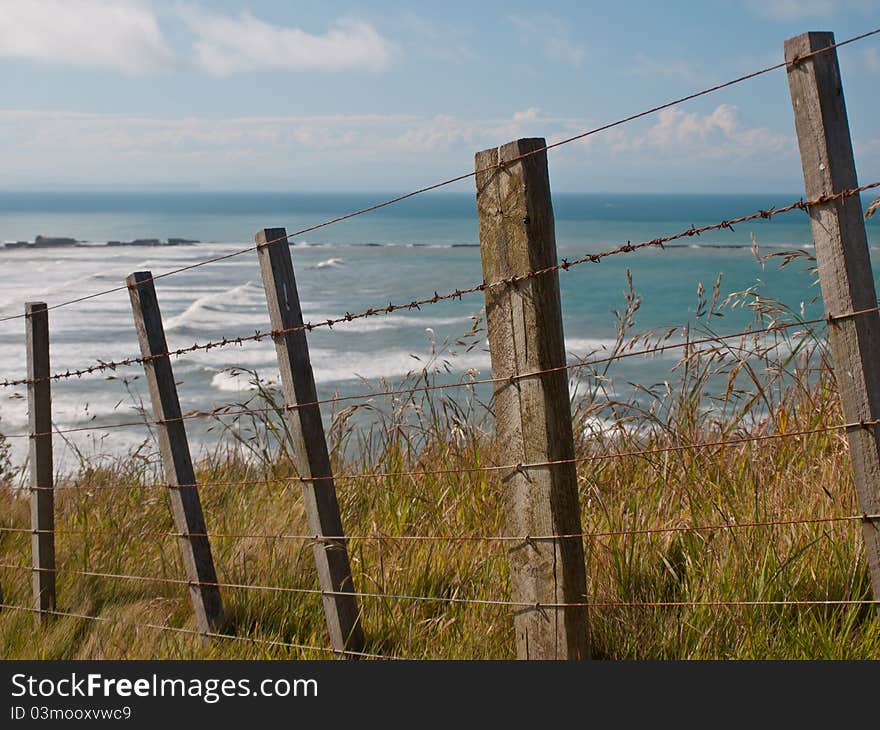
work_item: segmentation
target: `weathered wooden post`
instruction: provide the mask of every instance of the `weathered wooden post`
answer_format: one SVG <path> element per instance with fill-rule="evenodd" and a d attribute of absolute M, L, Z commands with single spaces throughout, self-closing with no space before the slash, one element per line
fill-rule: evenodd
<path fill-rule="evenodd" d="M 56 610 L 56 589 L 54 527 L 54 493 L 49 338 L 48 309 L 45 302 L 25 303 L 26 342 L 28 377 L 29 450 L 32 545 L 32 582 L 35 617 L 38 623 Z"/>
<path fill-rule="evenodd" d="M 316 535 L 313 551 L 323 595 L 324 608 L 332 647 L 340 656 L 349 657 L 344 651 L 363 651 L 364 640 L 339 508 L 311 364 L 293 266 L 285 228 L 259 230 L 255 237 L 271 325 L 276 334 L 274 338 L 294 457 L 301 480 L 305 507 L 310 532 Z"/>
<path fill-rule="evenodd" d="M 494 410 L 496 434 L 503 462 L 526 466 L 502 474 L 506 494 L 506 534 L 517 537 L 571 535 L 576 537 L 530 540 L 514 544 L 509 548 L 512 600 L 531 605 L 515 612 L 517 655 L 520 659 L 589 659 L 588 613 L 585 606 L 548 608 L 547 604 L 583 604 L 587 601 L 584 554 L 576 468 L 573 462 L 530 468 L 528 464 L 574 459 L 574 444 L 567 376 L 565 369 L 521 379 L 516 376 L 566 365 L 558 275 L 554 272 L 512 284 L 488 288 L 485 294 L 492 377 L 502 380 L 495 385 Z M 544 139 L 523 139 L 478 153 L 475 160 L 480 243 L 484 282 L 491 283 L 557 264 L 554 224 Z"/>
<path fill-rule="evenodd" d="M 144 369 L 150 393 L 165 477 L 169 490 L 172 514 L 178 531 L 183 560 L 190 586 L 190 593 L 199 629 L 203 633 L 215 633 L 224 629 L 225 617 L 185 429 L 152 275 L 148 272 L 135 272 L 128 277 L 127 282 L 141 354 L 145 358 Z"/>
<path fill-rule="evenodd" d="M 848 424 L 880 419 L 880 317 L 876 311 L 856 316 L 833 317 L 876 307 L 877 301 L 860 198 L 853 196 L 810 207 L 809 211 L 825 310 L 832 318 L 829 325 L 829 338 L 844 419 Z M 785 60 L 790 64 L 787 71 L 807 197 L 811 199 L 852 189 L 858 185 L 836 48 L 799 60 L 799 57 L 834 44 L 834 35 L 828 32 L 809 32 L 785 41 Z M 880 425 L 856 427 L 846 433 L 861 511 L 871 516 L 880 513 Z M 866 519 L 862 529 L 874 599 L 880 598 L 880 519 Z"/>

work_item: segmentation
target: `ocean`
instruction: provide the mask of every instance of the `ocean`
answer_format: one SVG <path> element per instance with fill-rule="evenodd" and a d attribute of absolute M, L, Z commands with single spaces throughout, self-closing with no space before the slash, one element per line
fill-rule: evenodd
<path fill-rule="evenodd" d="M 248 247 L 257 229 L 284 226 L 292 232 L 382 200 L 384 194 L 269 193 L 6 193 L 0 193 L 0 242 L 33 241 L 37 235 L 76 238 L 83 245 L 53 248 L 1 248 L 0 317 L 22 313 L 25 301 L 58 302 L 123 284 L 129 272 L 148 270 L 155 274 Z M 748 308 L 726 309 L 724 318 L 698 317 L 698 286 L 709 296 L 719 275 L 721 296 L 750 289 L 809 318 L 821 312 L 818 286 L 805 258 L 781 269 L 782 256 L 760 263 L 753 252 L 753 237 L 760 254 L 812 249 L 808 217 L 797 211 L 666 246 L 617 256 L 560 273 L 566 345 L 571 360 L 605 351 L 614 344 L 618 323 L 614 312 L 624 309 L 628 270 L 641 301 L 632 325 L 639 333 L 691 324 L 694 331 L 732 332 L 749 324 Z M 428 194 L 292 239 L 292 253 L 305 320 L 314 321 L 476 285 L 481 277 L 474 195 L 468 192 Z M 478 293 L 454 300 L 312 331 L 308 337 L 319 397 L 361 392 L 430 364 L 441 367 L 440 378 L 449 382 L 467 373 L 489 377 L 489 357 L 482 334 L 468 340 L 470 348 L 455 344 L 481 316 L 484 298 Z M 554 194 L 558 256 L 567 259 L 786 204 L 800 194 L 680 195 L 676 194 Z M 157 290 L 171 349 L 269 328 L 255 251 L 250 252 L 157 281 Z M 59 435 L 55 440 L 58 468 L 75 467 L 82 456 L 121 456 L 150 437 L 145 427 L 102 429 L 106 425 L 134 420 L 148 398 L 140 366 L 53 383 L 54 422 L 58 429 L 95 425 L 95 431 Z M 58 372 L 139 354 L 126 291 L 50 311 L 52 371 Z M 253 394 L 249 370 L 270 381 L 277 377 L 273 345 L 266 341 L 187 354 L 173 361 L 183 411 L 206 410 L 245 400 Z M 668 379 L 678 353 L 616 362 L 609 375 L 620 392 Z M 27 431 L 25 388 L 6 388 L 0 395 L 0 432 L 12 435 L 13 456 L 19 464 L 26 454 L 26 439 L 13 437 Z M 26 375 L 23 319 L 0 322 L 0 381 Z M 194 455 L 206 453 L 224 436 L 207 420 L 188 421 Z M 200 243 L 176 246 L 107 246 L 108 240 L 194 238 Z M 880 224 L 867 224 L 873 253 L 880 245 Z"/>

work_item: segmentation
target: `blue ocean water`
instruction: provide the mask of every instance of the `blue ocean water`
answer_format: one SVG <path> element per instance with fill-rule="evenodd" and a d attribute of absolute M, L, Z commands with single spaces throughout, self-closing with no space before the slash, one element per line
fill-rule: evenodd
<path fill-rule="evenodd" d="M 24 301 L 57 302 L 123 284 L 128 273 L 146 269 L 156 274 L 250 246 L 257 228 L 285 226 L 290 233 L 383 200 L 384 194 L 266 193 L 94 193 L 0 193 L 0 241 L 34 240 L 37 235 L 72 237 L 89 244 L 71 248 L 0 248 L 0 317 L 23 312 Z M 780 256 L 761 264 L 754 253 L 813 252 L 808 217 L 797 211 L 668 245 L 665 250 L 647 249 L 575 267 L 560 274 L 566 342 L 572 360 L 612 346 L 629 273 L 641 303 L 633 322 L 638 332 L 675 327 L 695 320 L 698 286 L 709 292 L 720 275 L 720 296 L 751 289 L 810 317 L 820 312 L 819 290 L 804 258 L 780 269 Z M 475 285 L 482 280 L 473 192 L 430 193 L 292 239 L 292 250 L 305 319 L 314 321 Z M 431 360 L 433 349 L 466 333 L 483 308 L 481 293 L 460 299 L 313 331 L 308 338 L 320 397 L 362 391 L 382 377 L 393 381 Z M 668 195 L 554 194 L 558 257 L 571 258 L 790 203 L 798 194 Z M 269 327 L 255 252 L 250 252 L 156 282 L 171 349 Z M 127 294 L 123 291 L 50 312 L 53 370 L 67 370 L 138 354 Z M 189 354 L 173 361 L 183 408 L 205 410 L 248 397 L 248 375 L 236 375 L 230 368 L 256 369 L 266 379 L 276 378 L 273 345 L 264 342 Z M 60 381 L 52 385 L 57 427 L 130 421 L 147 394 L 138 367 L 118 369 L 112 380 L 100 375 Z M 24 325 L 20 319 L 0 323 L 0 380 L 24 376 Z M 96 453 L 120 454 L 145 436 L 136 429 L 99 430 L 70 436 L 70 446 Z M 625 360 L 614 367 L 621 388 L 663 381 L 676 359 L 672 356 Z M 448 380 L 469 371 L 482 378 L 491 375 L 484 339 L 480 336 L 474 349 L 449 357 Z M 0 430 L 11 433 L 27 430 L 22 388 L 0 393 Z M 106 241 L 173 237 L 200 240 L 191 246 L 107 247 Z M 751 313 L 738 307 L 711 323 L 716 332 L 733 331 L 747 324 Z M 194 423 L 189 429 L 200 448 L 210 448 L 215 435 Z M 880 224 L 868 222 L 871 251 L 880 245 Z"/>

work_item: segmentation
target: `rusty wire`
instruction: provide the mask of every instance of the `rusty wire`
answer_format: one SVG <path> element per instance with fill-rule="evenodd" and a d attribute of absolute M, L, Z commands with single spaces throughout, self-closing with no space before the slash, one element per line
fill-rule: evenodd
<path fill-rule="evenodd" d="M 880 27 L 798 56 L 789 61 L 783 61 L 647 109 L 513 157 L 505 161 L 440 181 L 373 205 L 350 212 L 266 242 L 257 246 L 252 246 L 155 275 L 145 281 L 153 281 L 248 253 L 261 247 L 288 241 L 292 238 L 368 213 L 390 206 L 408 199 L 493 170 L 503 168 L 521 160 L 557 148 L 686 102 L 704 96 L 782 68 L 791 68 L 813 57 L 878 34 Z M 46 308 L 50 310 L 79 303 L 112 293 L 127 290 L 127 284 L 58 303 Z M 0 317 L 0 323 L 25 317 L 25 314 Z"/>
<path fill-rule="evenodd" d="M 738 339 L 796 328 L 804 328 L 814 324 L 830 322 L 880 311 L 880 306 L 872 308 L 838 315 L 828 315 L 824 317 L 777 323 L 760 328 L 754 328 L 726 334 L 701 337 L 674 343 L 664 343 L 638 349 L 630 349 L 607 356 L 595 358 L 587 356 L 565 365 L 503 377 L 473 378 L 452 383 L 426 383 L 405 388 L 393 388 L 331 397 L 297 404 L 251 408 L 234 408 L 228 405 L 218 406 L 210 410 L 197 410 L 183 414 L 178 418 L 158 420 L 143 420 L 62 428 L 56 428 L 51 431 L 31 433 L 4 433 L 4 438 L 33 438 L 50 435 L 134 427 L 151 427 L 169 423 L 204 418 L 217 418 L 285 412 L 355 400 L 368 400 L 374 398 L 453 389 L 489 384 L 510 383 L 562 371 L 573 370 L 633 357 L 661 354 L 671 350 L 694 347 L 730 339 Z M 654 332 L 669 328 L 654 328 Z"/>
<path fill-rule="evenodd" d="M 337 536 L 278 533 L 274 534 L 258 533 L 182 533 L 158 531 L 124 532 L 130 537 L 246 539 L 286 540 L 310 543 L 331 544 L 350 542 L 430 542 L 471 543 L 475 542 L 524 544 L 538 542 L 578 539 L 591 539 L 628 536 L 744 529 L 767 527 L 859 522 L 872 523 L 880 519 L 880 514 L 863 514 L 855 515 L 794 518 L 783 518 L 767 520 L 739 522 L 731 521 L 720 523 L 696 525 L 682 525 L 653 528 L 634 528 L 549 535 L 525 535 L 521 536 L 501 535 L 392 535 L 377 532 L 359 535 Z M 27 534 L 98 534 L 119 536 L 120 531 L 95 529 L 65 529 L 45 530 L 28 528 L 0 527 L 0 532 Z"/>
<path fill-rule="evenodd" d="M 291 480 L 289 476 L 276 476 L 256 479 L 228 480 L 208 480 L 194 484 L 171 484 L 167 482 L 156 482 L 127 485 L 116 484 L 102 485 L 76 484 L 64 484 L 52 486 L 35 486 L 25 487 L 24 491 L 54 491 L 63 490 L 96 491 L 130 490 L 143 489 L 180 489 L 210 487 L 221 487 L 226 488 L 278 484 L 282 484 Z"/>
<path fill-rule="evenodd" d="M 656 454 L 677 452 L 708 448 L 722 447 L 830 432 L 840 430 L 850 430 L 860 428 L 868 428 L 880 425 L 880 420 L 875 419 L 851 423 L 833 425 L 800 430 L 766 434 L 758 434 L 719 440 L 604 454 L 599 454 L 563 459 L 526 463 L 426 470 L 375 472 L 365 472 L 333 475 L 332 480 L 350 480 L 364 478 L 414 477 L 447 474 L 503 471 L 510 472 L 523 472 L 531 469 L 622 458 L 650 456 Z M 290 477 L 302 481 L 326 481 L 325 477 Z"/>
<path fill-rule="evenodd" d="M 252 480 L 209 482 L 201 486 L 246 486 L 276 483 L 280 481 L 301 481 L 352 480 L 362 478 L 378 478 L 415 477 L 450 474 L 504 471 L 521 471 L 536 468 L 621 458 L 649 456 L 656 454 L 720 447 L 839 431 L 873 427 L 880 424 L 880 420 L 863 420 L 858 422 L 835 424 L 807 429 L 765 434 L 755 434 L 727 439 L 637 450 L 604 454 L 596 454 L 568 459 L 539 462 L 435 469 L 429 470 L 410 470 L 379 472 L 362 472 L 337 474 L 330 477 L 316 477 L 290 476 Z M 157 482 L 148 484 L 91 486 L 83 485 L 61 485 L 57 487 L 30 487 L 31 490 L 77 489 L 84 490 L 157 488 L 162 487 L 170 489 L 199 488 L 199 484 L 173 484 Z"/>
<path fill-rule="evenodd" d="M 0 603 L 0 609 L 18 610 L 27 612 L 44 614 L 67 618 L 73 618 L 135 628 L 143 628 L 192 636 L 232 640 L 245 642 L 253 644 L 297 649 L 305 651 L 316 651 L 336 655 L 348 655 L 366 658 L 381 659 L 400 659 L 400 657 L 350 650 L 336 650 L 329 647 L 300 644 L 296 643 L 214 632 L 203 632 L 197 630 L 158 624 L 127 621 L 114 618 L 54 610 L 44 610 L 33 607 L 4 603 Z"/>
<path fill-rule="evenodd" d="M 597 263 L 609 256 L 633 252 L 647 247 L 661 248 L 667 243 L 684 238 L 698 236 L 709 231 L 727 229 L 732 230 L 735 225 L 758 219 L 769 219 L 777 215 L 795 210 L 808 211 L 811 207 L 849 198 L 869 189 L 880 187 L 880 182 L 874 182 L 832 194 L 819 196 L 807 201 L 801 199 L 781 208 L 773 208 L 699 227 L 693 226 L 677 233 L 633 244 L 629 242 L 609 250 L 585 255 L 571 260 L 563 259 L 561 263 L 488 283 L 484 282 L 470 287 L 441 294 L 435 291 L 434 295 L 402 304 L 390 303 L 385 307 L 372 308 L 353 314 L 348 312 L 344 315 L 322 321 L 266 331 L 257 330 L 254 334 L 230 337 L 146 356 L 132 357 L 116 361 L 102 362 L 85 368 L 69 370 L 38 379 L 25 378 L 0 381 L 0 387 L 9 387 L 81 376 L 169 357 L 251 342 L 324 327 L 331 328 L 336 325 L 373 316 L 389 314 L 398 311 L 419 309 L 423 306 L 449 300 L 459 299 L 465 295 L 489 290 L 502 286 L 514 286 L 531 279 L 569 269 L 583 263 Z"/>
<path fill-rule="evenodd" d="M 428 476 L 505 471 L 520 472 L 530 469 L 630 457 L 645 457 L 657 454 L 730 446 L 832 432 L 842 430 L 865 429 L 880 425 L 879 419 L 839 424 L 834 424 L 807 429 L 764 434 L 755 434 L 726 439 L 603 454 L 595 454 L 567 459 L 499 465 L 377 472 L 360 472 L 337 474 L 326 477 L 289 476 L 256 480 L 209 482 L 204 486 L 245 486 L 275 483 L 282 481 L 311 481 L 346 480 L 406 477 L 410 478 Z M 31 491 L 63 489 L 94 490 L 111 489 L 163 488 L 174 489 L 199 488 L 199 484 L 173 484 L 157 482 L 148 484 L 91 486 L 81 485 L 62 485 L 58 487 L 41 486 L 29 487 Z"/>
<path fill-rule="evenodd" d="M 590 607 L 689 607 L 712 606 L 811 606 L 880 604 L 880 600 L 862 599 L 767 600 L 719 600 L 614 602 L 610 601 L 594 602 L 531 602 L 502 599 L 474 598 L 455 596 L 432 596 L 398 593 L 327 590 L 312 588 L 273 586 L 197 581 L 159 577 L 104 573 L 74 570 L 39 568 L 22 565 L 0 564 L 0 568 L 21 569 L 36 572 L 64 573 L 145 582 L 203 587 L 258 590 L 290 594 L 325 596 L 347 596 L 359 598 L 486 606 L 501 606 L 532 610 Z M 328 651 L 332 649 L 298 645 L 294 648 Z M 186 630 L 198 635 L 214 635 L 191 630 Z M 234 635 L 217 635 L 230 639 Z"/>

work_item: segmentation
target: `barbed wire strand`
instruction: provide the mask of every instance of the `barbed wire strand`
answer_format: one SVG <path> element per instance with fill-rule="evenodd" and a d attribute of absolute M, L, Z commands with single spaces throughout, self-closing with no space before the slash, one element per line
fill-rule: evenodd
<path fill-rule="evenodd" d="M 269 586 L 191 581 L 175 579 L 114 574 L 105 574 L 82 571 L 83 574 L 110 578 L 206 587 L 263 590 L 291 594 L 326 596 L 348 596 L 360 598 L 486 606 L 501 606 L 536 610 L 601 606 L 606 607 L 623 607 L 710 606 L 730 605 L 735 606 L 768 606 L 845 605 L 880 604 L 880 600 L 864 599 L 767 600 L 683 601 L 605 602 L 530 602 L 499 599 L 488 599 L 453 596 L 430 596 L 400 593 L 345 591 L 277 586 Z M 36 572 L 71 573 L 82 572 L 59 569 L 36 569 L 26 566 L 0 564 L 0 568 L 22 568 Z M 187 630 L 197 635 L 230 638 L 235 635 L 204 633 L 193 630 Z M 298 645 L 292 645 L 296 647 L 334 652 L 332 649 Z M 358 652 L 338 652 L 343 653 L 362 654 Z M 247 637 L 236 637 L 247 641 Z"/>
<path fill-rule="evenodd" d="M 752 328 L 728 334 L 707 336 L 673 343 L 665 343 L 639 349 L 628 349 L 610 356 L 594 358 L 587 355 L 565 365 L 503 377 L 473 378 L 452 383 L 425 383 L 404 388 L 397 388 L 334 396 L 304 403 L 252 408 L 238 408 L 228 405 L 219 406 L 210 410 L 197 410 L 182 414 L 179 418 L 156 420 L 145 419 L 134 421 L 56 428 L 49 432 L 25 433 L 4 433 L 4 438 L 28 438 L 50 435 L 134 427 L 150 427 L 175 422 L 206 418 L 219 418 L 284 412 L 356 400 L 369 400 L 374 398 L 477 386 L 486 384 L 511 383 L 556 372 L 579 369 L 633 357 L 661 354 L 671 350 L 696 347 L 730 339 L 743 339 L 750 336 L 782 331 L 794 328 L 806 328 L 813 333 L 807 326 L 830 321 L 828 316 L 770 325 L 762 328 Z M 880 311 L 879 307 L 833 316 L 832 321 Z M 653 332 L 682 329 L 681 325 L 674 328 L 653 327 Z M 737 349 L 756 354 L 742 347 Z M 648 333 L 642 333 L 639 338 L 644 338 Z M 426 371 L 413 371 L 420 374 Z"/>
<path fill-rule="evenodd" d="M 182 484 L 174 485 L 161 481 L 138 484 L 123 485 L 119 484 L 94 485 L 82 484 L 65 484 L 50 486 L 36 486 L 24 487 L 22 491 L 55 491 L 62 490 L 98 492 L 103 491 L 149 489 L 181 489 L 206 487 L 217 488 L 245 487 L 267 485 L 276 485 L 283 488 L 287 488 L 293 480 L 299 478 L 288 475 L 279 475 L 271 477 L 262 477 L 258 479 L 220 480 L 207 479 L 193 484 Z"/>
<path fill-rule="evenodd" d="M 523 471 L 528 469 L 622 458 L 649 456 L 657 454 L 737 445 L 845 430 L 869 428 L 880 424 L 880 419 L 840 424 L 832 424 L 815 428 L 764 434 L 753 434 L 734 438 L 636 450 L 590 455 L 568 459 L 526 463 L 418 470 L 408 470 L 377 472 L 362 472 L 335 474 L 330 478 L 334 480 L 353 480 L 363 478 L 382 478 L 413 477 L 505 471 Z M 91 487 L 76 485 L 63 485 L 59 487 L 29 487 L 30 490 L 81 489 L 92 490 L 124 488 L 129 489 L 162 487 L 172 489 L 198 488 L 201 484 L 172 484 L 157 482 L 149 484 L 124 486 L 112 485 Z M 308 477 L 294 475 L 253 481 L 249 480 L 222 482 L 206 482 L 205 486 L 243 486 L 280 481 L 326 481 L 328 477 Z"/>
<path fill-rule="evenodd" d="M 539 462 L 428 470 L 373 472 L 365 472 L 333 475 L 333 480 L 351 480 L 364 478 L 418 477 L 445 474 L 496 471 L 522 471 L 537 468 L 623 458 L 648 456 L 658 454 L 709 448 L 722 447 L 843 430 L 872 427 L 880 424 L 880 420 L 875 419 L 858 422 L 769 434 L 759 434 L 720 440 L 638 450 L 543 461 Z M 306 477 L 300 476 L 293 478 L 302 481 L 323 481 L 318 477 Z"/>
<path fill-rule="evenodd" d="M 470 178 L 482 173 L 508 166 L 527 157 L 546 152 L 672 107 L 721 90 L 782 68 L 792 67 L 810 58 L 870 37 L 880 33 L 880 27 L 798 56 L 788 61 L 783 61 L 650 108 L 516 156 L 507 161 L 452 177 L 372 205 L 338 216 L 261 244 L 265 246 L 288 241 L 294 237 L 302 235 L 390 206 L 408 199 Z M 250 246 L 230 253 L 214 257 L 153 276 L 153 281 L 239 256 L 257 249 L 257 246 Z M 75 298 L 49 306 L 50 310 L 83 302 L 108 294 L 126 290 L 126 284 L 113 288 Z M 0 323 L 21 318 L 27 315 L 19 314 L 0 317 Z"/>
<path fill-rule="evenodd" d="M 561 263 L 488 283 L 484 282 L 470 287 L 441 294 L 435 291 L 433 295 L 402 304 L 390 304 L 353 314 L 348 312 L 344 315 L 322 321 L 305 323 L 301 325 L 266 331 L 257 330 L 254 334 L 230 337 L 175 349 L 147 356 L 131 357 L 116 361 L 100 362 L 96 365 L 55 373 L 45 378 L 35 379 L 24 378 L 0 381 L 0 387 L 12 387 L 40 382 L 78 377 L 97 372 L 114 371 L 120 367 L 146 363 L 158 359 L 226 347 L 304 331 L 333 326 L 373 316 L 384 315 L 403 310 L 412 310 L 443 301 L 459 299 L 465 295 L 484 291 L 503 286 L 513 286 L 534 278 L 569 269 L 585 263 L 596 263 L 610 256 L 633 252 L 649 247 L 661 247 L 672 241 L 699 235 L 712 230 L 730 229 L 744 222 L 759 219 L 769 219 L 777 215 L 796 210 L 808 211 L 811 207 L 849 198 L 866 190 L 880 187 L 879 181 L 831 194 L 825 195 L 806 201 L 801 199 L 781 208 L 769 208 L 750 214 L 699 227 L 693 226 L 677 233 L 636 243 L 629 243 L 601 252 L 589 254 L 571 260 L 563 259 Z"/>

